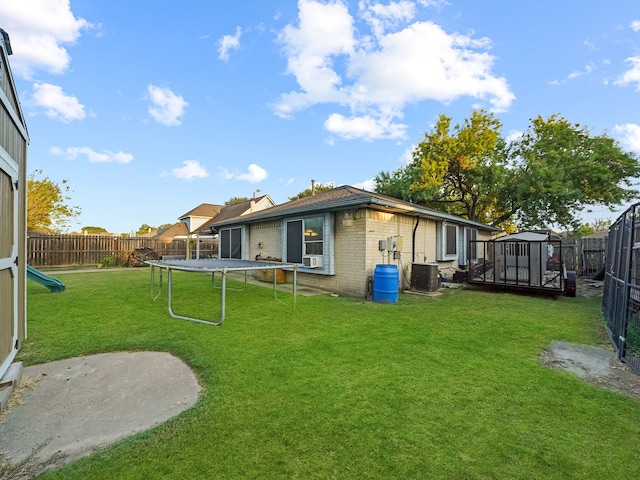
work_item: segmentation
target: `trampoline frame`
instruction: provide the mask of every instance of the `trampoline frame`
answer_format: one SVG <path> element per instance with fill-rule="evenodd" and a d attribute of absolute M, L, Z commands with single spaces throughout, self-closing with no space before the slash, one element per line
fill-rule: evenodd
<path fill-rule="evenodd" d="M 274 298 L 277 298 L 277 287 L 276 270 L 285 268 L 293 270 L 293 307 L 295 311 L 297 291 L 297 264 L 274 262 L 265 262 L 227 259 L 201 259 L 197 260 L 153 260 L 145 261 L 151 268 L 151 295 L 154 302 L 162 293 L 162 271 L 167 270 L 167 281 L 168 311 L 171 317 L 184 320 L 216 326 L 222 325 L 225 319 L 226 301 L 226 277 L 229 272 L 245 272 L 245 288 L 247 284 L 247 275 L 249 271 L 274 270 L 273 280 Z M 220 315 L 218 320 L 214 321 L 182 315 L 175 313 L 172 303 L 173 270 L 200 273 L 212 273 L 212 284 L 214 283 L 215 273 L 220 272 L 222 277 L 220 291 Z M 159 286 L 158 293 L 155 292 L 155 268 L 159 268 Z"/>

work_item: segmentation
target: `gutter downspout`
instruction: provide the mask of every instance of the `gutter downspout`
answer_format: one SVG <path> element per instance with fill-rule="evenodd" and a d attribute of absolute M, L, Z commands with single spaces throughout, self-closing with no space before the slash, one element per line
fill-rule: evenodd
<path fill-rule="evenodd" d="M 412 262 L 415 262 L 416 234 L 420 219 L 420 217 L 416 215 L 416 222 L 413 230 L 412 239 Z"/>

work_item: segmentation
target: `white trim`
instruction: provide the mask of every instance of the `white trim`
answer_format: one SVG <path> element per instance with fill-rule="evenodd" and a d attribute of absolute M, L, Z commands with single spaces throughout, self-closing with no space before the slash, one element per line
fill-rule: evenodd
<path fill-rule="evenodd" d="M 13 196 L 13 243 L 10 255 L 9 257 L 0 258 L 0 271 L 5 270 L 9 270 L 12 277 L 13 289 L 13 335 L 11 341 L 11 350 L 0 366 L 0 378 L 6 372 L 15 357 L 17 350 L 14 346 L 18 340 L 18 332 L 19 328 L 18 317 L 18 309 L 19 273 L 15 260 L 18 256 L 19 232 L 19 207 L 18 209 L 19 199 L 18 191 L 12 184 Z M 14 162 L 10 162 L 4 157 L 5 151 L 3 150 L 0 154 L 0 170 L 10 178 L 10 182 L 13 184 L 18 180 L 18 169 L 14 166 Z M 27 188 L 23 185 L 22 188 Z"/>

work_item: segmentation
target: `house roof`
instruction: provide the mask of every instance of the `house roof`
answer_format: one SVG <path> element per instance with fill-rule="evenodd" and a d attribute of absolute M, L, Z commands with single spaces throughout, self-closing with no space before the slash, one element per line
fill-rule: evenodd
<path fill-rule="evenodd" d="M 274 203 L 269 196 L 265 194 L 265 195 L 239 203 L 232 205 L 223 207 L 212 219 L 208 221 L 199 228 L 199 231 L 210 231 L 210 228 L 214 223 L 221 222 L 237 217 L 246 216 L 246 212 L 250 210 L 252 201 L 256 204 L 267 198 L 272 205 Z"/>
<path fill-rule="evenodd" d="M 184 222 L 177 222 L 170 226 L 165 228 L 161 229 L 156 233 L 155 238 L 172 238 L 176 236 L 180 236 L 187 235 L 188 233 L 186 225 Z"/>
<path fill-rule="evenodd" d="M 224 207 L 223 205 L 210 204 L 206 203 L 199 204 L 200 205 L 179 217 L 181 220 L 185 218 L 194 216 L 203 217 L 207 217 L 211 218 L 218 214 Z"/>
<path fill-rule="evenodd" d="M 449 220 L 461 224 L 469 225 L 478 228 L 491 231 L 498 231 L 500 229 L 477 222 L 472 221 L 453 215 L 376 193 L 363 190 L 348 185 L 344 185 L 330 190 L 275 206 L 265 210 L 233 218 L 221 219 L 215 218 L 209 225 L 216 227 L 241 223 L 248 223 L 298 215 L 321 212 L 343 210 L 366 207 L 377 210 L 440 220 Z"/>
<path fill-rule="evenodd" d="M 608 237 L 609 231 L 610 230 L 602 230 L 586 236 L 582 238 L 584 239 L 599 238 L 604 238 Z"/>
<path fill-rule="evenodd" d="M 497 238 L 496 241 L 533 241 L 531 242 L 540 241 L 544 241 L 549 239 L 549 234 L 547 234 L 536 232 L 528 232 L 526 231 L 504 236 Z"/>

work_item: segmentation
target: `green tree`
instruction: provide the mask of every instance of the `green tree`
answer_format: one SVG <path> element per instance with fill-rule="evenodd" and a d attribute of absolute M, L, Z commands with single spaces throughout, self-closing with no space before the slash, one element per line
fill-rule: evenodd
<path fill-rule="evenodd" d="M 637 197 L 639 192 L 631 188 L 631 182 L 640 172 L 640 166 L 634 154 L 623 151 L 615 141 L 605 135 L 592 136 L 585 127 L 574 125 L 556 115 L 546 118 L 538 117 L 532 120 L 529 129 L 519 138 L 508 145 L 500 135 L 501 123 L 492 115 L 480 109 L 462 124 L 451 128 L 451 118 L 441 115 L 432 132 L 426 133 L 424 139 L 413 152 L 413 160 L 409 165 L 392 173 L 382 172 L 376 177 L 376 191 L 512 231 L 515 224 L 522 228 L 544 228 L 554 224 L 575 229 L 580 223 L 579 215 L 586 206 L 599 204 L 613 207 Z"/>
<path fill-rule="evenodd" d="M 81 230 L 89 234 L 96 234 L 107 233 L 107 230 L 101 227 L 93 226 L 83 226 Z"/>
<path fill-rule="evenodd" d="M 249 199 L 248 197 L 234 197 L 236 196 L 232 197 L 228 200 L 224 202 L 225 207 L 226 206 L 230 206 L 242 203 L 250 200 Z"/>
<path fill-rule="evenodd" d="M 591 234 L 605 230 L 608 230 L 611 224 L 611 220 L 607 220 L 596 218 L 593 224 L 588 222 L 580 225 L 573 230 L 568 232 L 570 237 L 577 238 L 581 238 Z"/>
<path fill-rule="evenodd" d="M 40 230 L 52 233 L 62 233 L 68 229 L 72 220 L 78 217 L 81 212 L 81 208 L 77 206 L 70 206 L 67 202 L 72 198 L 68 195 L 71 191 L 66 179 L 61 181 L 62 186 L 52 180 L 48 176 L 42 177 L 42 170 L 36 170 L 28 176 L 27 189 L 27 228 L 31 230 Z"/>
<path fill-rule="evenodd" d="M 331 182 L 325 184 L 319 183 L 315 184 L 312 193 L 312 188 L 308 188 L 294 196 L 288 197 L 291 201 L 310 196 L 314 193 L 318 193 L 327 191 L 332 190 L 336 186 Z"/>
<path fill-rule="evenodd" d="M 441 114 L 432 132 L 428 132 L 413 153 L 413 160 L 406 166 L 392 173 L 382 172 L 376 177 L 377 192 L 389 195 L 484 223 L 489 223 L 506 212 L 499 200 L 500 187 L 506 183 L 510 174 L 505 158 L 505 143 L 500 134 L 501 124 L 492 114 L 481 110 L 473 112 L 471 117 L 462 124 L 451 128 L 451 118 Z M 500 222 L 504 228 L 509 228 L 509 214 L 506 219 Z"/>
<path fill-rule="evenodd" d="M 618 143 L 605 134 L 592 136 L 586 127 L 571 123 L 556 114 L 545 119 L 539 116 L 531 121 L 531 125 L 525 134 L 510 145 L 508 159 L 513 176 L 501 191 L 500 200 L 506 208 L 506 212 L 499 220 L 510 214 L 516 217 L 518 225 L 526 227 L 541 227 L 552 224 L 576 228 L 580 223 L 580 214 L 587 206 L 602 205 L 612 208 L 637 198 L 639 192 L 632 188 L 632 180 L 640 174 L 640 167 L 637 157 L 632 153 L 623 151 Z"/>
<path fill-rule="evenodd" d="M 136 232 L 136 235 L 144 235 L 149 233 L 155 229 L 155 228 L 145 223 L 140 226 Z"/>

